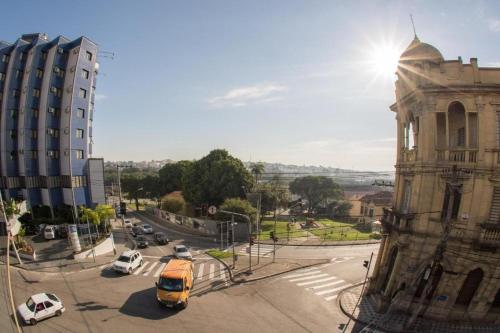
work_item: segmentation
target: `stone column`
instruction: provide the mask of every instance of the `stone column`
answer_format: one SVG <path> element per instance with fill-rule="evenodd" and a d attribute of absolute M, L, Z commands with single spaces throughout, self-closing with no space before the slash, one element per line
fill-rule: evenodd
<path fill-rule="evenodd" d="M 383 294 L 390 298 L 391 293 L 395 283 L 396 277 L 396 275 L 402 275 L 399 272 L 401 264 L 403 254 L 401 250 L 402 249 L 399 249 L 395 263 L 391 273 L 391 276 L 389 277 L 389 281 L 386 288 Z"/>

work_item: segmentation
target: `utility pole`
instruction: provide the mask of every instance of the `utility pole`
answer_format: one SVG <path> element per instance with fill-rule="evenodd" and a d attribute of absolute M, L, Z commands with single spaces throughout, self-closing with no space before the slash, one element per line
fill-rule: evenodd
<path fill-rule="evenodd" d="M 455 198 L 455 194 L 461 190 L 462 185 L 459 180 L 458 173 L 463 170 L 456 169 L 458 168 L 454 164 L 451 170 L 451 175 L 449 183 L 447 183 L 447 188 L 450 194 L 447 206 L 446 216 L 444 226 L 443 234 L 440 242 L 437 246 L 434 254 L 433 261 L 430 268 L 430 272 L 426 281 L 426 285 L 419 299 L 419 305 L 408 320 L 405 326 L 408 329 L 414 326 L 416 320 L 420 315 L 424 314 L 430 304 L 426 300 L 427 295 L 431 292 L 434 285 L 433 283 L 438 267 L 443 259 L 444 255 L 452 228 L 452 217 Z"/>
<path fill-rule="evenodd" d="M 247 215 L 229 211 L 221 210 L 219 211 L 222 213 L 229 214 L 233 217 L 231 218 L 234 219 L 234 216 L 238 216 L 242 217 L 247 221 L 248 225 L 249 248 L 249 265 L 248 274 L 252 274 L 252 270 L 251 253 L 252 255 L 251 248 L 251 238 L 252 234 L 251 223 L 250 217 Z"/>
<path fill-rule="evenodd" d="M 232 240 L 233 264 L 233 270 L 235 267 L 235 249 L 234 232 L 234 228 L 235 224 L 234 219 L 234 215 L 231 215 L 231 222 Z"/>

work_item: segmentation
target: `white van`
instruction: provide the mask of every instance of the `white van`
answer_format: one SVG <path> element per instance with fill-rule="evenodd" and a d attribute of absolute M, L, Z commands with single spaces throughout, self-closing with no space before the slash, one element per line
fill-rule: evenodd
<path fill-rule="evenodd" d="M 56 237 L 56 227 L 53 225 L 47 225 L 44 230 L 44 237 L 46 240 L 55 239 Z"/>

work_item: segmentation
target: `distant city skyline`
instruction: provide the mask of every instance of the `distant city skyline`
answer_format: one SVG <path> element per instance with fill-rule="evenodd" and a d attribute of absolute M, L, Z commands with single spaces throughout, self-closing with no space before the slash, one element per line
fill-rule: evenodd
<path fill-rule="evenodd" d="M 85 2 L 68 3 L 64 1 L 8 3 L 2 7 L 8 15 L 2 19 L 0 39 L 11 42 L 24 33 L 41 32 L 54 37 L 61 33 L 71 39 L 84 35 L 99 44 L 100 75 L 97 81 L 94 122 L 94 157 L 103 157 L 107 160 L 161 160 L 166 156 L 174 160 L 199 159 L 215 148 L 223 148 L 244 161 L 261 161 L 300 165 L 319 165 L 358 170 L 392 170 L 395 162 L 396 130 L 395 114 L 388 110 L 394 101 L 395 59 L 414 38 L 409 16 L 412 12 L 419 38 L 439 49 L 446 59 L 478 57 L 479 66 L 500 66 L 500 45 L 491 42 L 500 38 L 500 4 L 493 1 L 464 2 L 399 1 L 351 2 L 337 1 L 261 1 L 243 2 L 221 1 L 186 1 L 178 2 L 148 1 L 146 5 L 136 2 L 90 0 Z"/>

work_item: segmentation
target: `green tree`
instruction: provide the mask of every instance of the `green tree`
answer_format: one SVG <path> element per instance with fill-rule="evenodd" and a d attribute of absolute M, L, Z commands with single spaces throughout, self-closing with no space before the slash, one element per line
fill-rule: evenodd
<path fill-rule="evenodd" d="M 139 195 L 144 191 L 143 184 L 143 178 L 139 178 L 138 176 L 125 176 L 127 177 L 122 177 L 121 181 L 122 191 L 123 192 L 128 194 L 128 198 L 135 201 L 136 209 L 137 210 L 139 210 Z"/>
<path fill-rule="evenodd" d="M 342 196 L 343 192 L 341 186 L 328 177 L 322 176 L 307 176 L 294 179 L 290 184 L 290 191 L 295 194 L 299 195 L 306 199 L 308 203 L 308 209 L 310 213 L 321 204 L 327 204 L 329 200 L 339 200 Z"/>
<path fill-rule="evenodd" d="M 223 210 L 237 213 L 242 214 L 249 216 L 252 223 L 255 222 L 255 219 L 257 211 L 250 203 L 249 201 L 238 198 L 228 198 L 220 205 L 219 210 Z M 216 218 L 220 220 L 227 220 L 230 216 L 225 213 L 221 213 L 220 211 L 216 214 Z M 235 221 L 244 222 L 248 222 L 243 218 L 235 215 Z"/>
<path fill-rule="evenodd" d="M 250 188 L 252 181 L 252 176 L 239 159 L 233 157 L 225 150 L 218 149 L 212 151 L 205 157 L 193 163 L 192 167 L 187 169 L 183 179 L 183 194 L 185 199 L 192 204 L 199 205 L 205 203 L 215 205 L 219 205 L 227 198 L 243 198 L 245 194 L 244 188 Z"/>
<path fill-rule="evenodd" d="M 104 225 L 106 232 L 108 231 L 108 223 L 109 219 L 115 216 L 115 211 L 111 205 L 97 205 L 95 209 L 95 211 L 97 214 L 101 225 Z"/>
<path fill-rule="evenodd" d="M 261 162 L 257 162 L 259 163 L 254 163 L 250 165 L 250 170 L 252 174 L 254 177 L 254 185 L 256 185 L 260 179 L 264 171 L 264 164 Z"/>
<path fill-rule="evenodd" d="M 174 191 L 180 191 L 184 189 L 183 183 L 186 173 L 193 165 L 193 162 L 184 160 L 175 163 L 171 163 L 167 164 L 160 169 L 159 174 L 159 183 L 161 184 L 161 188 L 160 195 L 166 194 L 170 193 Z"/>

